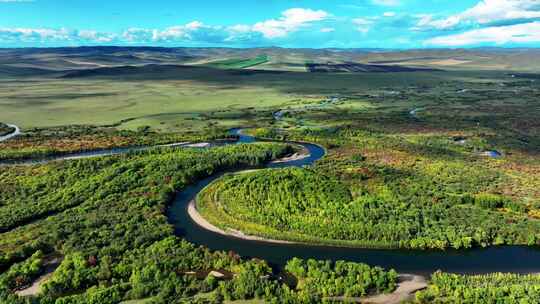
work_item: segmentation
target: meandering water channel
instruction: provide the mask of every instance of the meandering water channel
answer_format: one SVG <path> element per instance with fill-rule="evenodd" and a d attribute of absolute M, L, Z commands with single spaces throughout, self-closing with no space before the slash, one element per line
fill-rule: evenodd
<path fill-rule="evenodd" d="M 9 134 L 2 136 L 0 136 L 0 142 L 7 140 L 16 136 L 20 134 L 21 134 L 20 129 L 18 126 L 11 124 L 7 124 L 7 126 L 14 129 L 14 131 Z"/>
<path fill-rule="evenodd" d="M 194 199 L 201 190 L 221 176 L 219 174 L 202 180 L 193 185 L 187 187 L 178 193 L 168 212 L 169 222 L 174 225 L 176 234 L 195 244 L 202 245 L 214 250 L 234 251 L 244 257 L 253 257 L 267 260 L 272 266 L 282 266 L 292 257 L 355 261 L 390 268 L 395 268 L 398 272 L 428 275 L 438 270 L 460 273 L 476 273 L 503 272 L 530 273 L 540 272 L 540 248 L 523 246 L 506 246 L 483 249 L 432 251 L 350 248 L 297 244 L 280 244 L 246 240 L 220 234 L 204 229 L 192 220 L 187 210 L 189 202 Z M 310 157 L 295 161 L 270 164 L 266 167 L 286 167 L 310 165 L 324 156 L 325 152 L 323 148 L 312 144 L 301 144 L 309 151 Z M 239 143 L 251 143 L 257 141 L 253 137 L 241 134 L 238 129 L 233 131 L 239 134 Z"/>
<path fill-rule="evenodd" d="M 540 247 L 516 246 L 510 246 L 492 247 L 485 249 L 434 251 L 376 249 L 349 248 L 298 244 L 280 244 L 246 240 L 220 234 L 204 229 L 193 221 L 187 211 L 189 203 L 205 187 L 222 175 L 218 174 L 202 180 L 185 188 L 177 194 L 167 213 L 170 222 L 174 227 L 177 235 L 195 244 L 202 245 L 214 250 L 232 251 L 244 257 L 252 257 L 267 260 L 271 265 L 279 267 L 284 265 L 292 257 L 355 261 L 390 268 L 395 268 L 398 272 L 427 275 L 437 270 L 460 273 L 478 273 L 501 272 L 530 273 L 540 272 Z M 269 164 L 267 167 L 277 168 L 310 165 L 324 156 L 325 152 L 322 147 L 307 143 L 298 143 L 309 151 L 309 157 L 302 159 Z M 73 154 L 45 159 L 23 161 L 25 164 L 90 157 L 127 153 L 136 150 L 147 149 L 139 147 L 87 152 Z M 232 131 L 239 135 L 238 143 L 252 143 L 257 141 L 255 138 L 242 134 L 238 128 Z M 179 143 L 177 147 L 187 147 L 185 143 Z M 230 144 L 232 142 L 220 142 L 219 145 Z"/>

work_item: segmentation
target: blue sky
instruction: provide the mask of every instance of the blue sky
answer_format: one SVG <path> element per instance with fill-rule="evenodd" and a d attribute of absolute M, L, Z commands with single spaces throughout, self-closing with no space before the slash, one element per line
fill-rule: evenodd
<path fill-rule="evenodd" d="M 329 48 L 421 48 L 497 46 L 506 47 L 540 47 L 540 0 L 298 0 L 178 0 L 174 1 L 94 0 L 0 0 L 0 47 L 40 47 L 94 45 L 208 46 L 243 47 L 277 46 L 284 47 Z"/>

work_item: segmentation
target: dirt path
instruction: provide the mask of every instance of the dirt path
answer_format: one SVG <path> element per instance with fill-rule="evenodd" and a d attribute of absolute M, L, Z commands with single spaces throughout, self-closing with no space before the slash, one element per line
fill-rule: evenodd
<path fill-rule="evenodd" d="M 29 296 L 33 296 L 38 295 L 41 291 L 41 286 L 51 277 L 53 273 L 60 264 L 61 262 L 61 258 L 55 258 L 44 263 L 45 269 L 44 273 L 39 277 L 29 286 L 27 288 L 16 291 L 15 292 L 17 295 L 22 297 Z"/>
<path fill-rule="evenodd" d="M 6 125 L 15 129 L 15 131 L 9 134 L 4 136 L 0 136 L 0 142 L 7 140 L 16 136 L 20 134 L 21 134 L 20 129 L 18 126 L 10 124 L 6 124 Z"/>
<path fill-rule="evenodd" d="M 426 280 L 423 276 L 407 274 L 400 274 L 398 277 L 398 285 L 397 289 L 393 292 L 389 294 L 383 294 L 367 297 L 352 298 L 346 297 L 336 297 L 330 299 L 332 300 L 345 301 L 350 302 L 376 304 L 398 304 L 408 300 L 413 300 L 416 292 L 426 288 L 428 285 Z"/>

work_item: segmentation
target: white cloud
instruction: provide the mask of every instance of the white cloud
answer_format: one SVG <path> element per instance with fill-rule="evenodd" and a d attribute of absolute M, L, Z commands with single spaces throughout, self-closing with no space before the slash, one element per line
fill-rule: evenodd
<path fill-rule="evenodd" d="M 185 25 L 185 28 L 189 30 L 196 30 L 202 27 L 204 27 L 204 24 L 202 22 L 198 21 L 194 21 Z"/>
<path fill-rule="evenodd" d="M 251 26 L 242 24 L 238 24 L 238 25 L 229 26 L 227 29 L 232 32 L 242 33 L 246 33 L 251 31 Z"/>
<path fill-rule="evenodd" d="M 422 15 L 419 20 L 415 29 L 451 29 L 462 23 L 471 22 L 475 22 L 481 25 L 488 25 L 492 23 L 514 21 L 528 20 L 540 18 L 540 0 L 482 0 L 473 7 L 459 14 L 454 15 L 441 19 L 435 19 L 430 15 Z"/>
<path fill-rule="evenodd" d="M 153 30 L 146 29 L 140 28 L 129 28 L 123 32 L 121 36 L 124 41 L 128 42 L 149 41 L 151 41 L 155 34 Z"/>
<path fill-rule="evenodd" d="M 325 20 L 331 16 L 325 11 L 299 8 L 292 8 L 283 12 L 281 17 L 256 23 L 252 25 L 240 24 L 229 26 L 218 26 L 208 25 L 198 21 L 194 21 L 181 25 L 176 25 L 162 29 L 142 28 L 129 28 L 119 33 L 103 32 L 92 30 L 78 30 L 35 28 L 0 28 L 0 43 L 44 43 L 65 41 L 91 43 L 162 43 L 179 42 L 195 44 L 218 44 L 222 43 L 233 44 L 239 44 L 251 42 L 260 43 L 265 39 L 282 38 L 293 32 L 309 26 L 315 22 Z M 319 30 L 326 33 L 334 31 L 334 27 L 324 27 Z"/>
<path fill-rule="evenodd" d="M 305 26 L 309 25 L 310 23 L 323 20 L 329 17 L 328 13 L 322 10 L 315 10 L 299 8 L 292 8 L 284 11 L 279 19 L 272 19 L 257 23 L 252 26 L 252 31 L 262 33 L 265 38 L 278 38 L 287 36 L 290 32 L 294 32 Z"/>
<path fill-rule="evenodd" d="M 106 33 L 102 33 L 97 31 L 91 30 L 82 30 L 77 33 L 78 37 L 84 40 L 92 41 L 93 42 L 106 43 L 111 42 L 117 38 L 117 35 L 113 34 Z"/>
<path fill-rule="evenodd" d="M 400 5 L 400 1 L 398 0 L 372 0 L 372 3 L 376 5 L 387 6 L 396 6 Z"/>
<path fill-rule="evenodd" d="M 483 24 L 506 20 L 523 19 L 540 18 L 540 12 L 539 8 L 540 2 L 537 0 L 483 0 L 473 7 L 467 10 L 460 15 L 462 19 L 471 19 Z"/>
<path fill-rule="evenodd" d="M 199 21 L 194 21 L 183 25 L 172 26 L 162 30 L 156 30 L 158 29 L 151 30 L 152 34 L 151 41 L 170 41 L 197 40 L 196 36 L 201 39 L 203 35 L 208 38 L 215 35 L 224 36 L 226 29 L 220 26 L 213 26 L 207 25 Z M 140 29 L 128 34 L 128 35 L 141 34 L 143 39 L 148 37 L 149 30 Z M 125 32 L 123 36 L 127 36 Z M 142 39 L 134 39 L 138 41 Z"/>
<path fill-rule="evenodd" d="M 71 39 L 71 35 L 70 31 L 64 28 L 59 29 L 37 28 L 0 28 L 0 41 L 13 41 L 17 40 L 25 42 L 53 41 L 66 41 Z"/>
<path fill-rule="evenodd" d="M 363 34 L 367 34 L 371 28 L 372 23 L 373 25 L 373 20 L 366 18 L 356 18 L 352 20 L 352 22 L 355 26 L 356 24 L 356 30 L 362 33 Z"/>
<path fill-rule="evenodd" d="M 494 43 L 498 45 L 501 45 L 509 43 L 529 43 L 540 42 L 540 22 L 532 22 L 528 23 L 505 26 L 490 27 L 468 31 L 464 33 L 433 38 L 425 42 L 426 45 L 449 46 L 453 47 L 480 44 L 489 44 Z"/>
<path fill-rule="evenodd" d="M 413 29 L 418 30 L 427 29 L 431 30 L 432 29 L 442 30 L 454 27 L 462 21 L 461 17 L 457 16 L 451 16 L 445 19 L 441 19 L 435 20 L 434 19 L 433 15 L 420 15 L 416 17 L 420 18 L 419 19 L 416 25 Z"/>
<path fill-rule="evenodd" d="M 178 25 L 180 26 L 175 26 L 167 28 L 161 31 L 157 30 L 153 31 L 152 39 L 155 40 L 164 40 L 162 41 L 171 40 L 177 40 L 185 38 L 189 37 L 188 36 L 187 31 L 188 33 L 188 28 L 184 25 Z"/>
<path fill-rule="evenodd" d="M 385 17 L 392 17 L 396 16 L 396 13 L 394 12 L 384 12 L 383 15 Z"/>

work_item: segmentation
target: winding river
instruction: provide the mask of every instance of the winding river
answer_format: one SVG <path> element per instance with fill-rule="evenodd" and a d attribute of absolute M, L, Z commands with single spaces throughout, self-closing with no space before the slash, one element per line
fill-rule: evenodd
<path fill-rule="evenodd" d="M 484 249 L 433 251 L 347 248 L 301 244 L 283 244 L 246 240 L 224 235 L 204 229 L 193 221 L 187 211 L 189 204 L 203 188 L 219 178 L 222 174 L 217 174 L 199 181 L 195 184 L 187 187 L 177 194 L 167 213 L 170 222 L 174 227 L 177 235 L 195 244 L 202 245 L 214 250 L 234 251 L 244 257 L 252 257 L 267 260 L 270 264 L 279 268 L 285 264 L 291 257 L 355 261 L 395 269 L 399 272 L 424 275 L 428 275 L 437 270 L 460 273 L 479 273 L 500 272 L 533 273 L 540 272 L 540 247 L 514 246 L 503 246 Z M 39 163 L 57 160 L 65 160 L 126 153 L 131 151 L 145 149 L 150 147 L 138 147 L 86 152 L 35 160 L 27 160 L 22 163 Z M 301 159 L 276 163 L 270 163 L 267 167 L 275 168 L 310 165 L 324 156 L 325 150 L 317 145 L 306 143 L 296 143 L 301 145 L 309 151 L 309 157 Z M 258 141 L 254 138 L 243 134 L 239 128 L 232 131 L 239 135 L 238 143 L 252 143 Z M 191 146 L 184 143 L 177 143 L 174 147 L 186 147 Z M 219 145 L 228 144 L 220 141 Z"/>
<path fill-rule="evenodd" d="M 435 251 L 349 248 L 298 244 L 281 244 L 241 239 L 231 236 L 227 236 L 207 230 L 193 221 L 187 211 L 189 204 L 203 188 L 219 178 L 221 173 L 204 179 L 193 185 L 187 187 L 178 193 L 168 212 L 169 221 L 174 227 L 177 235 L 193 243 L 205 246 L 213 250 L 232 251 L 246 257 L 260 258 L 266 260 L 273 266 L 281 267 L 292 257 L 355 261 L 395 269 L 399 272 L 428 275 L 438 270 L 459 273 L 481 273 L 500 272 L 533 273 L 540 272 L 540 248 L 523 246 L 505 246 L 482 249 Z M 278 163 L 271 163 L 266 167 L 286 167 L 310 165 L 325 155 L 324 149 L 316 145 L 301 143 L 309 151 L 310 156 L 300 160 Z M 253 137 L 241 134 L 239 129 L 233 131 L 239 135 L 239 143 L 251 143 L 257 141 Z"/>
<path fill-rule="evenodd" d="M 20 134 L 20 129 L 18 126 L 11 124 L 7 124 L 7 126 L 12 128 L 15 130 L 11 133 L 3 136 L 0 136 L 0 142 L 7 140 L 16 136 Z"/>

